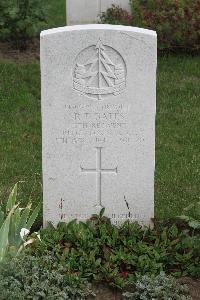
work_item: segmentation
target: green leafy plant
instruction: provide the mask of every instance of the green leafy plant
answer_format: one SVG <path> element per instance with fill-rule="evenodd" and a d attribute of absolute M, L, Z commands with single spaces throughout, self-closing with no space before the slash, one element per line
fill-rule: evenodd
<path fill-rule="evenodd" d="M 183 51 L 195 52 L 199 51 L 200 45 L 199 41 L 200 29 L 199 25 L 200 21 L 200 0 L 166 0 L 164 1 L 160 0 L 130 0 L 131 9 L 132 13 L 127 12 L 119 7 L 114 5 L 101 15 L 101 22 L 103 23 L 118 24 L 134 26 L 155 30 L 158 35 L 158 49 L 162 51 Z"/>
<path fill-rule="evenodd" d="M 51 253 L 47 253 L 41 257 L 36 257 L 27 253 L 20 256 L 22 257 L 17 257 L 5 262 L 0 265 L 0 299 L 2 300 L 41 299 L 58 299 L 83 300 L 90 292 L 86 282 L 79 278 L 78 274 L 71 274 L 67 272 L 66 268 L 59 263 L 57 258 Z"/>
<path fill-rule="evenodd" d="M 7 40 L 11 42 L 14 47 L 22 50 L 26 48 L 29 40 L 37 35 L 46 21 L 46 10 L 43 3 L 41 6 L 41 1 L 37 0 L 0 0 L 0 38 L 3 40 Z"/>
<path fill-rule="evenodd" d="M 39 294 L 46 298 L 55 296 L 57 291 L 58 295 L 65 295 L 63 299 L 74 299 L 70 293 L 76 293 L 72 295 L 83 295 L 87 289 L 87 283 L 100 282 L 123 289 L 128 291 L 131 284 L 135 288 L 129 291 L 133 294 L 125 294 L 124 296 L 131 296 L 137 291 L 134 284 L 142 278 L 146 280 L 146 284 L 142 293 L 146 293 L 146 286 L 155 286 L 160 280 L 162 289 L 160 289 L 161 295 L 168 295 L 168 287 L 173 285 L 171 281 L 162 276 L 163 271 L 177 277 L 181 277 L 187 275 L 199 277 L 200 273 L 200 247 L 198 234 L 189 228 L 186 223 L 176 223 L 155 222 L 154 228 L 142 227 L 137 223 L 126 222 L 118 227 L 112 224 L 110 219 L 104 216 L 104 208 L 99 215 L 93 215 L 90 219 L 85 222 L 77 222 L 75 219 L 67 224 L 62 222 L 55 227 L 51 224 L 46 228 L 40 230 L 40 239 L 36 239 L 20 253 L 24 260 L 20 264 L 20 258 L 18 255 L 14 260 L 17 264 L 21 266 L 20 277 L 17 276 L 18 270 L 10 275 L 17 280 L 17 287 L 5 285 L 9 281 L 7 272 L 2 273 L 2 285 L 0 285 L 0 290 L 5 291 L 15 291 L 15 298 L 17 299 L 17 289 L 18 287 L 19 294 L 24 293 L 31 297 L 36 297 L 34 286 L 39 286 Z M 55 279 L 58 270 L 62 276 L 60 284 Z M 27 289 L 26 281 L 23 277 L 29 276 L 28 282 L 31 287 L 31 291 Z M 27 275 L 25 268 L 31 270 L 32 275 Z M 6 293 L 7 299 L 12 299 L 13 295 L 8 297 L 8 292 Z M 181 294 L 181 289 L 177 289 L 177 295 Z M 171 299 L 188 299 L 190 298 L 180 298 L 176 297 Z M 44 274 L 44 280 L 40 279 Z M 8 266 L 7 270 L 13 269 Z M 157 298 L 160 299 L 169 299 L 171 298 Z M 152 283 L 149 281 L 151 277 Z M 25 285 L 21 283 L 25 281 Z M 37 269 L 41 266 L 42 269 Z M 39 281 L 46 284 L 39 283 Z"/>
<path fill-rule="evenodd" d="M 183 210 L 183 213 L 179 218 L 187 222 L 190 227 L 194 229 L 200 230 L 200 202 L 198 202 L 193 204 L 192 204 L 187 207 Z"/>
<path fill-rule="evenodd" d="M 0 236 L 0 262 L 4 259 L 8 245 L 9 230 L 10 226 L 10 220 L 13 213 L 14 213 L 15 207 L 12 207 L 14 208 L 10 211 L 4 221 L 3 215 L 4 217 L 4 215 L 2 211 L 0 212 L 2 221 L 1 219 Z"/>
<path fill-rule="evenodd" d="M 17 193 L 17 184 L 16 184 L 10 194 L 6 204 L 1 203 L 0 208 L 0 262 L 5 258 L 6 254 L 11 253 L 9 254 L 16 255 L 18 251 L 20 251 L 23 244 L 23 237 L 22 233 L 23 229 L 26 229 L 26 232 L 30 230 L 32 226 L 38 215 L 40 208 L 39 204 L 31 213 L 31 203 L 24 208 L 20 208 L 18 203 L 16 205 Z"/>
<path fill-rule="evenodd" d="M 200 247 L 197 235 L 192 233 L 185 224 L 184 226 L 173 224 L 156 223 L 154 229 L 146 227 L 142 227 L 136 223 L 125 222 L 122 226 L 118 227 L 113 225 L 110 220 L 103 215 L 103 211 L 98 215 L 94 215 L 85 223 L 74 220 L 68 223 L 61 223 L 55 228 L 51 225 L 47 228 L 41 229 L 40 234 L 42 242 L 38 241 L 30 246 L 30 249 L 34 255 L 41 256 L 48 251 L 51 251 L 65 267 L 69 273 L 75 273 L 85 280 L 98 282 L 103 281 L 111 285 L 119 287 L 123 287 L 127 285 L 130 277 L 136 277 L 136 274 L 145 275 L 157 275 L 164 271 L 178 277 L 187 275 L 199 277 L 200 273 Z"/>
<path fill-rule="evenodd" d="M 117 25 L 115 24 L 128 25 L 132 25 L 133 21 L 133 17 L 125 10 L 120 7 L 121 6 L 112 5 L 110 9 L 109 7 L 106 12 L 103 12 L 100 16 L 101 23 L 108 24 L 106 23 L 110 24 Z"/>
<path fill-rule="evenodd" d="M 123 295 L 123 299 L 142 300 L 170 300 L 168 299 L 175 300 L 192 300 L 192 299 L 188 294 L 188 289 L 186 285 L 181 285 L 177 283 L 175 279 L 171 276 L 167 276 L 163 273 L 162 273 L 157 276 L 143 276 L 137 279 L 136 283 L 132 283 L 132 291 L 124 293 Z"/>
<path fill-rule="evenodd" d="M 199 42 L 200 26 L 199 28 L 200 16 L 200 0 L 167 0 L 163 1 L 159 0 L 148 0 L 150 1 L 142 0 L 131 0 L 132 13 L 134 22 L 134 25 L 146 28 L 153 29 L 157 32 L 158 36 L 158 46 L 160 50 L 166 50 L 166 49 L 175 51 L 182 49 L 193 51 L 198 50 L 200 46 Z"/>

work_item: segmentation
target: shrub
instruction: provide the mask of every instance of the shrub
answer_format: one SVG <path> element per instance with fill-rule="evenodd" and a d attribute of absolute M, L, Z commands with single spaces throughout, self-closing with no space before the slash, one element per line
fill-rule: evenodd
<path fill-rule="evenodd" d="M 171 276 L 167 276 L 163 273 L 161 273 L 161 274 L 155 277 L 156 276 L 146 276 L 146 275 L 140 278 L 138 278 L 137 282 L 133 285 L 132 290 L 133 288 L 133 292 L 128 292 L 123 294 L 123 299 L 142 300 L 170 300 L 168 299 L 175 300 L 192 300 L 192 299 L 188 294 L 188 290 L 186 285 L 183 285 L 177 284 L 176 280 L 172 277 Z"/>
<path fill-rule="evenodd" d="M 27 47 L 27 42 L 38 34 L 40 30 L 42 25 L 46 22 L 46 18 L 45 9 L 43 5 L 40 0 L 0 0 L 0 40 L 7 40 L 11 42 L 14 47 L 23 50 Z"/>
<path fill-rule="evenodd" d="M 200 236 L 198 230 L 193 231 L 186 223 L 174 224 L 156 223 L 154 229 L 140 226 L 136 223 L 126 222 L 119 227 L 112 225 L 110 219 L 103 216 L 103 210 L 99 216 L 94 216 L 85 223 L 74 220 L 68 223 L 59 223 L 55 229 L 51 224 L 48 228 L 40 229 L 41 240 L 37 239 L 22 252 L 21 259 L 19 255 L 9 262 L 4 261 L 0 267 L 0 299 L 24 299 L 18 298 L 18 293 L 27 299 L 72 299 L 84 298 L 88 282 L 103 282 L 113 286 L 123 288 L 127 290 L 130 284 L 135 288 L 135 283 L 144 279 L 145 284 L 144 293 L 147 287 L 155 286 L 160 279 L 163 284 L 163 296 L 166 291 L 166 286 L 172 284 L 170 280 L 157 276 L 162 272 L 170 273 L 176 277 L 188 275 L 199 277 L 200 273 Z M 132 289 L 132 294 L 138 290 Z"/>
<path fill-rule="evenodd" d="M 195 203 L 191 204 L 183 210 L 183 215 L 179 216 L 179 218 L 187 222 L 189 226 L 195 230 L 200 230 L 200 202 Z"/>
<path fill-rule="evenodd" d="M 158 0 L 133 0 L 131 1 L 134 24 L 146 28 L 153 29 L 157 32 L 158 36 L 158 41 L 159 49 L 164 50 L 162 49 L 176 50 L 180 49 L 191 50 L 196 50 L 200 48 L 199 38 L 200 30 L 200 0 L 168 0 L 164 1 Z"/>
<path fill-rule="evenodd" d="M 112 5 L 112 7 L 107 9 L 107 11 L 102 13 L 100 17 L 102 23 L 106 23 L 116 25 L 116 24 L 127 25 L 132 25 L 133 21 L 133 19 L 131 15 L 125 10 L 123 9 L 118 6 Z"/>
<path fill-rule="evenodd" d="M 121 287 L 126 286 L 130 277 L 136 277 L 136 274 L 144 275 L 149 274 L 157 275 L 162 271 L 173 274 L 176 277 L 189 275 L 198 277 L 200 274 L 200 237 L 196 231 L 195 235 L 186 227 L 178 227 L 175 225 L 156 224 L 154 229 L 142 228 L 136 223 L 131 224 L 126 222 L 119 228 L 111 224 L 109 219 L 97 216 L 89 220 L 85 223 L 73 221 L 67 224 L 63 223 L 58 224 L 57 228 L 51 226 L 40 231 L 42 242 L 37 242 L 29 247 L 34 255 L 41 256 L 48 251 L 52 252 L 54 256 L 58 257 L 60 262 L 62 262 L 69 273 L 75 272 L 82 278 L 88 281 L 103 281 L 116 286 Z"/>
<path fill-rule="evenodd" d="M 0 265 L 0 299 L 4 300 L 39 299 L 63 299 L 78 300 L 85 299 L 86 293 L 82 292 L 86 287 L 85 283 L 79 279 L 79 277 L 75 274 L 71 274 L 67 273 L 64 267 L 58 263 L 56 258 L 51 253 L 47 253 L 41 257 L 35 257 L 31 255 L 23 255 L 19 258 L 17 257 Z"/>
<path fill-rule="evenodd" d="M 160 0 L 130 0 L 131 5 L 132 15 L 117 6 L 113 6 L 101 15 L 101 22 L 104 23 L 130 25 L 155 30 L 158 35 L 158 50 L 179 51 L 186 51 L 197 52 L 200 48 L 200 0 L 168 0 L 164 1 Z"/>

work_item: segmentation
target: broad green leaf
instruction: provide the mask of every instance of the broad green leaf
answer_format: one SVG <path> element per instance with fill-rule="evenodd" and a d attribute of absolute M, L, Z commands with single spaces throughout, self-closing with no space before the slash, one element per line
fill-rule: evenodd
<path fill-rule="evenodd" d="M 20 232 L 21 228 L 25 228 L 26 226 L 27 221 L 31 210 L 31 206 L 29 205 L 22 211 L 24 212 L 21 212 L 19 223 L 17 229 L 18 232 Z"/>
<path fill-rule="evenodd" d="M 9 249 L 9 256 L 14 257 L 18 254 L 17 253 L 18 248 L 17 247 L 12 245 L 11 247 L 10 245 L 8 251 Z"/>
<path fill-rule="evenodd" d="M 16 206 L 15 204 L 15 209 L 12 214 L 11 217 L 10 223 L 9 238 L 9 243 L 10 245 L 14 245 L 16 237 L 16 229 L 18 225 L 20 217 L 20 209 L 17 204 Z"/>
<path fill-rule="evenodd" d="M 12 214 L 15 208 L 15 205 L 9 213 L 0 229 L 0 263 L 3 260 L 5 255 L 8 244 L 8 237 L 9 233 L 10 219 Z"/>
<path fill-rule="evenodd" d="M 11 218 L 10 222 L 9 237 L 9 244 L 12 245 L 13 245 L 15 241 L 16 229 L 16 224 L 14 215 L 12 215 Z"/>
<path fill-rule="evenodd" d="M 104 206 L 101 210 L 99 215 L 101 219 L 103 217 L 105 210 Z"/>
<path fill-rule="evenodd" d="M 195 220 L 191 220 L 188 224 L 191 228 L 196 229 L 200 229 L 200 222 Z"/>
<path fill-rule="evenodd" d="M 74 219 L 70 221 L 67 225 L 67 229 L 69 229 L 73 228 L 74 224 L 78 223 L 77 222 L 77 219 Z"/>
<path fill-rule="evenodd" d="M 4 221 L 4 212 L 0 210 L 0 228 L 3 223 Z"/>
<path fill-rule="evenodd" d="M 19 207 L 18 210 L 13 213 L 12 218 L 10 225 L 11 228 L 10 229 L 9 240 L 11 245 L 13 245 L 17 247 L 19 247 L 22 242 L 22 240 L 20 236 L 20 232 L 22 228 L 26 226 L 27 219 L 29 215 L 30 211 L 30 207 L 28 206 L 22 211 Z"/>
<path fill-rule="evenodd" d="M 182 215 L 177 217 L 180 218 L 182 220 L 186 221 L 186 222 L 190 221 L 191 218 L 190 217 L 185 215 Z"/>
<path fill-rule="evenodd" d="M 17 208 L 12 216 L 12 219 L 15 225 L 15 227 L 16 229 L 18 225 L 20 220 L 21 210 L 18 206 Z"/>
<path fill-rule="evenodd" d="M 176 225 L 174 224 L 173 224 L 170 229 L 171 234 L 173 237 L 177 237 L 178 233 L 178 229 Z"/>
<path fill-rule="evenodd" d="M 17 191 L 18 183 L 16 183 L 10 194 L 7 202 L 6 209 L 7 212 L 11 210 L 15 204 L 16 202 Z"/>
<path fill-rule="evenodd" d="M 40 203 L 33 211 L 25 227 L 30 230 L 38 215 L 41 208 L 41 207 Z"/>
<path fill-rule="evenodd" d="M 193 203 L 183 209 L 183 211 L 190 211 L 193 207 L 194 209 L 194 204 Z"/>

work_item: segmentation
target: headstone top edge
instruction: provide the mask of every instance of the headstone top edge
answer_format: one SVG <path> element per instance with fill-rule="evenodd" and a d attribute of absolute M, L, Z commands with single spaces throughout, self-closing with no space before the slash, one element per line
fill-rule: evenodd
<path fill-rule="evenodd" d="M 143 34 L 148 35 L 153 37 L 157 37 L 157 35 L 156 31 L 141 28 L 137 27 L 127 26 L 120 25 L 100 24 L 88 24 L 84 25 L 77 25 L 60 27 L 46 30 L 42 31 L 40 35 L 41 38 L 46 36 L 49 35 L 66 32 L 75 31 L 94 30 L 111 30 L 122 31 L 126 32 Z"/>

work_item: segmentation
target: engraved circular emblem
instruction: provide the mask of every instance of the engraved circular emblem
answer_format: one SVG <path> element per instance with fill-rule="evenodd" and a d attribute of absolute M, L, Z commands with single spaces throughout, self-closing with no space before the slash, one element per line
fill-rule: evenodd
<path fill-rule="evenodd" d="M 95 99 L 100 100 L 112 95 L 117 96 L 125 90 L 126 84 L 126 67 L 125 62 L 121 55 L 116 50 L 109 46 L 103 44 L 99 38 L 99 40 L 96 45 L 91 46 L 85 49 L 79 53 L 76 59 L 75 65 L 73 73 L 73 86 L 75 90 L 82 94 L 84 94 Z"/>

